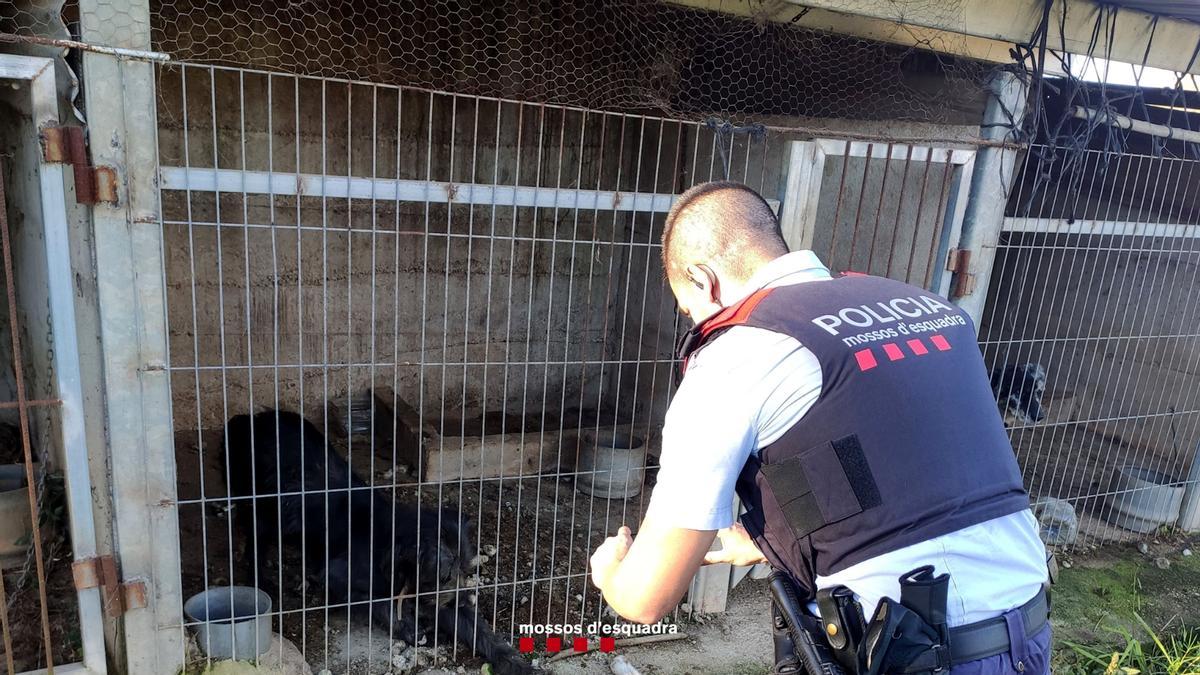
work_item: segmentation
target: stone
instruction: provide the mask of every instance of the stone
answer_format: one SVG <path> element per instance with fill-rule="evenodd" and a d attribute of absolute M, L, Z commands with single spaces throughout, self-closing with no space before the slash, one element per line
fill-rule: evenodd
<path fill-rule="evenodd" d="M 1165 570 L 1169 568 L 1171 564 L 1170 560 L 1165 557 L 1158 557 L 1155 561 L 1156 566 L 1161 569 Z"/>

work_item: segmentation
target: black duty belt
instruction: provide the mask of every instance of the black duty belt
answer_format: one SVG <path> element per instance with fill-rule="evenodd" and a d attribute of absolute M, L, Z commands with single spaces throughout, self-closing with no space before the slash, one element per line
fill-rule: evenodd
<path fill-rule="evenodd" d="M 951 665 L 956 665 L 989 657 L 1008 652 L 1011 648 L 1007 624 L 1003 615 L 970 624 L 950 628 Z M 1047 624 L 1049 613 L 1049 603 L 1046 589 L 1042 588 L 1036 595 L 1017 610 L 1022 614 L 1026 640 L 1031 639 Z"/>

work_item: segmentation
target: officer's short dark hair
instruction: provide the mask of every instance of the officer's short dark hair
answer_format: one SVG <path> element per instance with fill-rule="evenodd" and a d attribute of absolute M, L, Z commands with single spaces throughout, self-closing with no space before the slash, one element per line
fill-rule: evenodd
<path fill-rule="evenodd" d="M 767 201 L 758 193 L 744 184 L 732 181 L 713 181 L 694 186 L 679 196 L 667 216 L 663 236 L 663 264 L 668 278 L 691 261 L 717 261 L 729 272 L 744 278 L 750 276 L 744 264 L 748 258 L 773 258 L 788 252 L 777 218 Z"/>

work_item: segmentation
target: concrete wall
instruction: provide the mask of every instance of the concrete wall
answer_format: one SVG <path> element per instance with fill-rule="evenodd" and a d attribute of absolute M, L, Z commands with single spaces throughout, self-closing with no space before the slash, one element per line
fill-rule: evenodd
<path fill-rule="evenodd" d="M 665 397 L 665 380 L 648 361 L 671 358 L 673 304 L 662 283 L 657 246 L 663 216 L 610 211 L 286 197 L 170 191 L 163 195 L 168 310 L 176 429 L 218 428 L 229 416 L 268 405 L 315 411 L 373 382 L 391 385 L 433 423 L 487 412 L 613 408 L 625 419 L 649 409 L 642 397 Z M 191 68 L 163 71 L 159 81 L 161 165 L 213 168 L 213 143 L 219 168 L 432 180 L 436 187 L 469 182 L 671 193 L 697 173 L 721 175 L 719 158 L 714 162 L 712 133 L 690 125 L 637 117 L 576 112 L 423 93 L 349 85 L 282 77 L 264 76 Z M 745 152 L 746 140 L 734 140 L 733 173 L 762 180 L 766 164 L 777 167 L 778 152 Z"/>
<path fill-rule="evenodd" d="M 1080 473 L 1104 481 L 1106 469 L 1117 463 L 1148 463 L 1178 475 L 1185 470 L 1200 439 L 1200 343 L 1196 338 L 1200 317 L 1200 248 L 1196 239 L 1107 237 L 1089 239 L 1006 234 L 999 253 L 981 334 L 989 363 L 997 365 L 1035 361 L 1047 368 L 1048 418 L 1031 442 L 1046 446 L 1042 455 L 1070 465 L 1081 461 L 1068 455 L 1069 442 L 1079 436 L 1076 421 L 1095 438 L 1105 439 L 1088 466 L 1076 466 Z M 1080 491 L 1096 486 L 1078 485 Z"/>

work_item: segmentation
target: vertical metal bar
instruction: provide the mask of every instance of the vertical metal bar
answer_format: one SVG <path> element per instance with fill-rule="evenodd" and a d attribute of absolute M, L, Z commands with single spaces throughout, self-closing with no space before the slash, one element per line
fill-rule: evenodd
<path fill-rule="evenodd" d="M 574 214 L 570 248 L 568 282 L 565 316 L 562 378 L 560 386 L 558 446 L 554 467 L 561 473 L 562 459 L 562 439 L 565 420 L 567 377 L 570 347 L 572 302 L 574 298 L 575 256 L 578 235 L 579 205 L 577 201 L 573 207 Z M 552 620 L 552 607 L 558 526 L 558 513 L 561 480 L 555 480 L 551 534 L 549 573 L 546 596 L 546 621 Z M 584 157 L 586 153 L 586 135 L 588 111 L 580 111 L 578 162 L 575 179 L 571 184 L 578 188 L 582 187 Z M 546 347 L 544 380 L 548 391 L 549 379 L 551 311 L 547 311 Z M 562 166 L 562 146 L 565 141 L 566 114 L 564 110 L 560 144 L 559 181 L 555 191 L 561 190 Z M 545 445 L 545 422 L 547 403 L 544 396 L 541 425 L 542 438 L 539 450 L 539 466 L 541 466 L 541 450 Z M 531 602 L 531 623 L 534 602 Z M 554 219 L 557 225 L 558 208 Z M 567 572 L 570 575 L 570 565 L 568 561 Z M 568 540 L 568 552 L 572 548 Z M 554 233 L 557 238 L 557 226 Z"/>
<path fill-rule="evenodd" d="M 632 269 L 633 242 L 636 232 L 635 211 L 631 211 L 629 216 L 630 238 L 628 248 L 628 259 L 625 264 L 625 295 L 621 305 L 619 344 L 617 348 L 615 393 L 613 423 L 613 430 L 615 435 L 620 408 L 621 384 L 624 368 L 625 332 L 628 320 L 629 288 Z M 634 171 L 633 190 L 635 194 L 639 191 L 645 138 L 646 117 L 639 117 L 640 121 Z M 611 532 L 610 509 L 606 507 L 603 533 Z M 614 225 L 613 237 L 615 244 L 616 230 Z M 610 463 L 614 449 L 610 448 Z M 598 612 L 597 621 L 602 619 Z"/>
<path fill-rule="evenodd" d="M 424 228 L 423 245 L 421 329 L 420 346 L 420 364 L 418 402 L 418 418 L 421 424 L 425 425 L 425 376 L 427 357 L 426 347 L 427 325 L 428 287 L 430 223 L 430 191 L 432 187 L 432 135 L 434 116 L 434 94 L 428 93 L 429 99 L 426 159 L 426 198 L 424 208 L 425 223 Z M 423 442 L 419 442 L 418 467 L 417 508 L 418 514 L 422 507 L 425 470 L 425 450 Z M 419 601 L 414 597 L 413 608 L 413 622 L 414 630 L 419 631 Z M 421 587 L 421 566 L 417 564 L 414 579 L 414 587 L 418 592 Z M 418 516 L 416 528 L 416 540 L 421 541 L 421 520 Z M 423 436 L 418 434 L 419 440 Z"/>
<path fill-rule="evenodd" d="M 391 528 L 390 541 L 396 541 L 396 490 L 399 480 L 397 462 L 398 424 L 398 404 L 399 344 L 400 310 L 399 306 L 400 290 L 400 219 L 401 203 L 398 190 L 394 204 L 393 242 L 394 246 L 393 257 L 393 329 L 391 426 L 392 446 L 390 492 L 389 497 L 391 506 L 388 516 Z M 400 181 L 402 174 L 401 167 L 403 136 L 403 109 L 402 104 L 404 89 L 399 87 L 396 91 L 397 98 L 396 113 L 396 180 Z M 391 555 L 389 563 L 389 598 L 397 598 L 397 592 L 395 585 L 397 556 Z M 389 646 L 395 639 L 395 616 L 399 610 L 396 602 L 389 602 Z M 413 431 L 420 437 L 421 429 Z M 419 492 L 420 474 L 417 478 Z"/>
<path fill-rule="evenodd" d="M 354 266 L 353 259 L 354 237 L 354 206 L 352 197 L 347 189 L 346 206 L 346 333 L 347 337 L 344 357 L 345 363 L 347 412 L 352 410 L 353 385 L 352 376 L 355 360 L 354 341 L 349 337 L 353 335 L 353 290 Z M 353 171 L 353 95 L 354 85 L 348 82 L 345 86 L 346 94 L 346 178 L 349 185 Z M 347 428 L 347 469 L 346 484 L 338 486 L 339 491 L 344 489 L 348 505 L 352 497 L 353 473 L 353 435 Z M 346 606 L 345 611 L 347 642 L 352 643 L 353 628 L 351 618 L 352 584 L 347 574 L 345 589 Z M 352 508 L 347 508 L 345 538 L 349 538 L 353 533 Z M 346 673 L 351 670 L 351 649 L 346 649 Z"/>
<path fill-rule="evenodd" d="M 867 179 L 869 172 L 870 162 L 873 157 L 874 143 L 868 143 L 866 152 L 864 156 L 864 165 L 862 177 L 860 183 L 860 192 L 855 214 L 855 218 L 852 233 L 852 238 L 846 270 L 852 270 L 854 266 L 854 255 L 857 247 L 857 243 L 864 199 L 867 189 Z M 885 173 L 886 171 L 886 161 L 885 163 Z"/>
<path fill-rule="evenodd" d="M 931 240 L 924 286 L 928 290 L 932 282 L 933 275 L 936 265 L 944 262 L 935 260 L 941 239 L 945 216 L 948 205 L 948 195 L 951 178 L 955 170 L 955 165 L 951 163 L 950 153 L 947 152 L 942 188 L 939 199 L 934 234 Z"/>
<path fill-rule="evenodd" d="M 912 283 L 912 265 L 921 228 L 921 219 L 926 199 L 925 199 L 928 182 L 929 170 L 933 163 L 933 147 L 928 147 L 926 152 L 925 167 L 922 173 L 921 187 L 919 192 L 917 210 L 914 220 L 914 229 L 905 266 L 905 276 L 903 280 L 908 283 Z M 889 277 L 890 275 L 890 262 L 889 264 Z"/>
<path fill-rule="evenodd" d="M 597 412 L 592 428 L 593 436 L 598 435 L 601 424 L 605 368 L 608 343 L 609 323 L 608 301 L 611 297 L 613 278 L 613 266 L 617 253 L 616 240 L 616 229 L 617 215 L 614 209 L 610 222 L 611 239 L 608 243 L 610 252 L 605 284 L 606 309 L 603 314 L 602 337 L 598 353 L 599 369 L 596 399 Z M 620 192 L 627 124 L 629 115 L 624 112 L 621 116 L 621 125 L 619 135 L 616 177 L 614 183 L 614 191 Z M 596 497 L 589 494 L 587 537 L 584 550 L 590 552 L 594 526 L 594 518 Z M 581 622 L 586 614 L 587 597 L 585 580 L 585 593 L 580 612 Z M 713 164 L 710 159 L 710 177 Z"/>
<path fill-rule="evenodd" d="M 884 201 L 892 157 L 893 143 L 889 142 L 886 147 L 883 165 L 883 172 L 872 233 L 869 245 L 867 266 L 865 272 L 870 273 L 873 262 L 876 240 L 880 224 L 882 213 L 882 206 Z M 896 201 L 902 201 L 903 191 L 901 190 L 900 198 Z M 909 153 L 911 153 L 911 145 L 909 146 Z M 907 161 L 905 167 L 907 170 Z"/>
<path fill-rule="evenodd" d="M 649 275 L 652 247 L 653 225 L 653 212 L 647 215 L 646 259 L 642 285 L 642 299 L 638 325 L 637 351 L 635 357 L 633 391 L 630 405 L 631 437 L 636 419 L 636 405 L 642 365 L 641 348 L 644 334 L 646 298 L 649 286 Z M 661 164 L 662 142 L 665 131 L 665 122 L 659 119 L 659 124 L 654 173 L 650 191 L 656 192 Z M 627 511 L 629 499 L 625 496 L 622 500 L 622 524 L 627 522 Z M 634 234 L 637 228 L 632 228 L 630 240 L 630 259 L 632 260 L 635 239 Z M 626 471 L 624 492 L 628 493 L 630 479 L 632 472 Z M 648 448 L 643 444 L 642 454 L 643 466 Z M 610 459 L 615 455 L 615 448 L 610 448 Z M 627 340 L 622 339 L 622 351 Z M 747 159 L 749 155 L 749 147 L 747 147 Z M 636 216 L 636 210 L 632 215 Z M 618 387 L 618 398 L 620 392 Z"/>
<path fill-rule="evenodd" d="M 538 207 L 536 201 L 532 211 L 532 232 L 530 244 L 529 287 L 525 306 L 526 313 L 525 350 L 521 411 L 522 419 L 519 444 L 522 453 L 524 452 L 526 428 L 525 417 L 528 401 L 529 362 L 531 345 L 533 307 L 533 292 L 535 281 L 535 265 L 537 245 L 538 215 Z M 515 631 L 515 621 L 519 580 L 518 568 L 520 563 L 522 518 L 518 517 L 514 537 L 514 549 L 512 595 L 513 611 L 510 617 L 510 633 Z M 537 146 L 537 158 L 535 164 L 535 187 L 540 188 L 542 184 L 542 159 L 544 143 L 546 105 L 542 104 L 539 108 L 539 128 Z M 516 511 L 520 515 L 524 492 L 524 461 L 518 469 Z"/>
<path fill-rule="evenodd" d="M 19 333 L 16 314 L 16 301 L 10 249 L 3 164 L 0 162 L 0 232 L 3 238 L 3 259 L 8 308 L 8 314 L 13 353 L 13 369 L 17 387 L 17 401 L 21 424 L 22 446 L 33 526 L 37 527 L 38 523 L 36 500 L 32 492 L 36 484 L 32 478 L 32 472 L 25 406 L 24 379 L 20 363 Z M 8 611 L 8 603 L 2 569 L 0 569 L 0 620 L 8 674 L 16 675 Z M 41 599 L 44 645 L 49 658 L 48 616 L 43 589 Z M 40 534 L 35 529 L 35 541 L 38 545 L 35 554 L 39 568 L 39 590 L 44 588 L 44 576 L 41 570 L 40 545 Z"/>
<path fill-rule="evenodd" d="M 321 80 L 321 198 L 322 280 L 321 284 L 322 298 L 322 356 L 321 360 L 322 380 L 322 401 L 330 401 L 328 388 L 329 368 L 328 283 L 329 278 L 328 261 L 328 209 L 326 183 L 326 177 L 328 173 L 327 150 L 327 81 Z M 322 508 L 323 512 L 322 523 L 324 551 L 323 570 L 325 577 L 322 587 L 323 596 L 322 607 L 323 618 L 322 625 L 327 629 L 329 625 L 329 534 L 330 526 L 329 489 L 329 470 L 323 472 Z M 330 634 L 326 629 L 323 634 L 324 654 L 324 668 L 329 670 Z M 322 434 L 325 439 L 329 439 L 328 414 L 323 414 L 322 419 Z"/>
<path fill-rule="evenodd" d="M 906 147 L 906 153 L 901 185 L 897 201 L 896 212 L 887 262 L 884 275 L 890 278 L 892 264 L 897 246 L 896 235 L 901 226 L 902 207 L 907 185 L 907 178 L 912 157 L 913 145 L 909 143 Z M 916 240 L 920 225 L 919 217 L 913 221 L 912 241 Z M 923 200 L 923 195 L 919 195 L 918 214 L 920 209 L 920 205 Z M 868 271 L 872 262 L 868 261 Z M 872 246 L 872 256 L 874 251 L 874 246 Z"/>
<path fill-rule="evenodd" d="M 296 282 L 297 300 L 297 356 L 298 408 L 302 418 L 305 405 L 305 382 L 304 365 L 306 361 L 304 351 L 304 318 L 306 304 L 304 300 L 303 283 L 304 270 L 303 261 L 303 226 L 302 197 L 296 194 L 295 201 L 297 278 Z M 295 179 L 299 185 L 302 175 L 301 150 L 302 142 L 300 108 L 300 77 L 293 77 L 294 126 L 295 130 Z M 301 653 L 307 657 L 308 651 L 307 633 L 308 613 L 307 592 L 301 592 L 300 628 L 301 632 Z M 305 425 L 301 423 L 300 436 L 301 459 L 300 476 L 301 493 L 305 492 L 307 487 Z M 307 519 L 303 519 L 301 525 L 301 550 L 308 551 Z M 307 579 L 309 574 L 307 556 L 301 555 L 300 560 L 302 579 Z M 281 481 L 277 475 L 276 494 L 282 492 Z M 308 501 L 308 496 L 304 493 L 300 497 L 301 503 Z M 280 557 L 281 585 L 282 590 L 282 557 Z M 276 501 L 282 509 L 282 498 Z M 278 439 L 278 419 L 276 429 Z M 322 99 L 322 111 L 325 106 Z M 322 147 L 324 142 L 322 129 Z"/>
<path fill-rule="evenodd" d="M 280 408 L 279 335 L 280 331 L 279 316 L 279 284 L 277 230 L 275 210 L 275 196 L 270 186 L 268 190 L 272 268 L 272 354 L 271 359 L 274 389 L 273 408 L 277 412 Z M 267 91 L 267 160 L 268 175 L 273 179 L 274 169 L 273 80 L 275 76 L 267 73 L 266 77 Z M 279 544 L 276 548 L 277 560 L 277 575 L 279 630 L 280 635 L 284 636 L 283 573 L 283 547 Z M 280 454 L 279 416 L 275 415 L 275 467 L 281 467 Z M 282 522 L 282 499 L 275 498 L 277 522 Z M 281 474 L 276 470 L 276 496 L 281 493 Z M 276 667 L 282 671 L 282 648 L 277 655 Z M 299 129 L 297 128 L 296 139 L 299 145 Z M 268 186 L 273 184 L 269 179 Z M 253 483 L 257 487 L 257 479 Z M 257 551 L 255 556 L 257 564 Z"/>
<path fill-rule="evenodd" d="M 506 305 L 504 363 L 501 406 L 501 438 L 505 435 L 507 424 L 509 372 L 510 368 L 508 364 L 510 355 L 512 330 L 512 297 L 516 264 L 515 252 L 518 217 L 518 209 L 515 203 L 512 207 L 510 227 L 509 272 Z M 523 141 L 525 104 L 517 102 L 517 132 L 513 184 L 515 189 L 520 186 L 521 154 Z M 500 564 L 497 560 L 495 583 L 493 590 L 493 608 L 492 627 L 496 629 L 499 608 Z M 498 516 L 496 526 L 495 547 L 500 551 L 501 522 Z M 498 483 L 498 504 L 503 504 L 504 482 L 503 477 Z M 501 448 L 500 465 L 504 465 L 504 444 Z"/>
<path fill-rule="evenodd" d="M 650 430 L 655 423 L 654 412 L 657 387 L 657 375 L 662 357 L 656 348 L 661 344 L 663 322 L 657 321 L 654 343 L 656 349 L 652 356 L 652 366 L 649 398 L 650 402 L 647 408 L 646 429 Z M 677 134 L 671 178 L 672 185 L 671 190 L 674 192 L 678 175 L 680 154 L 679 150 L 683 140 L 683 126 L 681 122 L 676 122 Z M 660 282 L 658 291 L 659 299 L 656 316 L 661 317 L 663 313 L 663 304 L 665 299 L 673 294 L 669 286 Z M 645 284 L 649 285 L 649 272 L 651 253 L 655 247 L 652 242 L 653 226 L 648 231 L 647 256 L 647 278 Z M 639 518 L 645 513 L 646 490 L 639 491 L 638 512 Z M 649 432 L 643 448 L 643 466 L 649 465 Z M 657 175 L 653 191 L 658 192 Z M 764 168 L 765 166 L 765 134 L 764 136 Z M 640 341 L 638 358 L 641 362 Z M 631 424 L 631 431 L 637 426 Z M 670 368 L 670 359 L 667 366 Z"/>
<path fill-rule="evenodd" d="M 587 371 L 586 351 L 583 341 L 589 333 L 593 312 L 586 312 L 584 316 L 580 349 L 581 371 L 580 380 L 579 409 L 576 425 L 577 438 L 582 440 L 583 422 L 583 412 L 588 380 Z M 593 309 L 592 298 L 592 287 L 597 255 L 599 212 L 598 203 L 592 210 L 592 231 L 590 237 L 591 247 L 588 256 L 589 262 L 587 288 L 587 294 L 589 309 Z M 602 185 L 607 132 L 608 114 L 600 113 L 601 125 L 599 141 L 599 155 L 597 167 L 596 191 L 600 190 Z M 570 540 L 574 542 L 575 534 L 578 489 L 572 492 L 570 532 Z M 564 618 L 569 615 L 567 608 L 570 601 L 571 579 L 565 581 Z M 582 622 L 585 612 L 587 583 L 584 579 L 583 586 L 584 594 L 580 594 L 580 621 Z M 576 471 L 575 481 L 578 481 L 581 474 L 578 470 L 579 446 L 581 440 L 577 440 L 576 451 L 573 464 Z M 568 570 L 572 568 L 574 546 L 568 546 Z M 590 514 L 589 512 L 588 533 L 588 541 L 590 545 Z"/>
<path fill-rule="evenodd" d="M 377 239 L 377 203 L 375 189 L 378 177 L 378 85 L 373 85 L 371 89 L 371 176 L 372 180 L 371 199 L 371 222 L 370 245 L 371 250 L 370 325 L 369 385 L 366 391 L 370 394 L 369 409 L 370 413 L 369 432 L 369 459 L 368 476 L 370 504 L 368 532 L 375 533 L 376 482 L 375 459 L 377 451 L 374 445 L 375 433 L 375 404 L 376 316 L 377 261 L 376 257 Z M 368 615 L 373 617 L 375 605 L 375 573 L 368 580 Z M 368 624 L 368 670 L 372 670 L 374 632 Z M 374 536 L 369 541 L 368 559 L 372 562 L 372 569 L 375 569 L 376 554 Z"/>
<path fill-rule="evenodd" d="M 246 370 L 248 397 L 248 406 L 247 413 L 252 417 L 254 413 L 254 394 L 253 343 L 251 306 L 252 302 L 249 258 L 250 258 L 248 200 L 245 182 L 247 166 L 246 160 L 245 125 L 245 71 L 238 70 L 239 121 L 239 149 L 242 177 L 242 197 L 243 270 L 245 279 L 245 300 L 244 317 L 246 324 Z M 230 537 L 228 544 L 230 555 L 230 584 L 234 585 L 235 571 L 234 552 L 235 546 L 232 534 L 233 510 L 226 513 L 230 529 Z M 257 452 L 255 434 L 250 436 L 251 468 L 251 485 L 255 486 L 253 492 L 257 492 L 256 472 L 257 468 Z M 260 588 L 258 536 L 252 536 L 252 547 L 254 564 L 253 581 L 255 588 Z M 258 523 L 258 499 L 251 499 L 250 503 L 253 515 L 253 523 Z M 261 653 L 266 650 L 260 646 L 257 631 L 254 638 L 255 653 Z M 227 494 L 232 498 L 232 483 L 227 483 Z"/>
<path fill-rule="evenodd" d="M 201 547 L 203 558 L 202 573 L 205 589 L 209 587 L 209 565 L 207 521 L 207 501 L 209 497 L 204 479 L 205 453 L 203 429 L 200 379 L 199 334 L 199 326 L 197 313 L 195 247 L 192 207 L 192 194 L 190 189 L 185 189 L 185 205 L 188 233 L 189 279 L 193 343 L 194 391 L 196 407 L 196 441 L 199 458 L 198 475 L 201 498 L 200 510 L 202 543 Z M 181 88 L 184 166 L 190 170 L 190 140 L 188 134 L 189 124 L 187 94 L 187 66 L 181 66 Z M 206 595 L 206 614 L 208 608 Z M 186 646 L 186 639 L 181 643 Z"/>
<path fill-rule="evenodd" d="M 831 271 L 836 270 L 836 263 L 838 232 L 840 221 L 841 208 L 843 203 L 845 182 L 848 171 L 848 163 L 851 152 L 851 142 L 847 139 L 844 143 L 843 159 L 839 181 L 837 200 L 834 216 L 832 220 L 832 236 L 828 264 Z"/>
<path fill-rule="evenodd" d="M 496 211 L 496 202 L 494 199 L 491 204 L 488 240 L 488 262 L 483 339 L 483 370 L 481 388 L 483 392 L 488 392 L 488 376 L 490 369 L 491 320 L 492 308 L 492 292 L 494 285 L 494 262 Z M 501 152 L 502 102 L 496 100 L 496 135 L 494 141 L 494 158 L 492 185 L 499 185 L 499 171 Z M 482 551 L 483 509 L 485 480 L 481 477 L 477 496 L 476 539 L 476 551 Z M 476 603 L 474 614 L 472 640 L 472 649 L 476 649 L 480 614 L 478 603 Z M 481 436 L 486 437 L 487 394 L 481 397 L 481 418 L 486 421 L 481 425 Z M 479 454 L 481 466 L 484 460 L 484 444 L 481 441 Z M 493 576 L 493 587 L 497 589 L 499 580 Z M 493 568 L 499 570 L 499 560 L 492 562 Z M 469 322 L 469 314 L 465 314 L 464 323 Z M 464 365 L 464 380 L 466 376 L 466 369 Z"/>
<path fill-rule="evenodd" d="M 218 305 L 218 325 L 221 387 L 222 420 L 229 420 L 226 341 L 224 302 L 223 244 L 222 231 L 225 225 L 221 215 L 221 195 L 218 190 L 214 195 Z M 215 179 L 219 174 L 220 168 L 219 153 L 220 147 L 216 99 L 216 69 L 209 67 L 209 85 L 210 120 L 212 125 L 213 174 Z M 232 484 L 229 463 L 226 461 L 225 472 L 226 495 L 225 502 L 226 513 L 232 513 L 233 502 L 228 486 Z M 232 518 L 226 518 L 227 541 L 232 542 Z M 230 547 L 227 555 L 230 574 L 234 567 L 232 547 Z M 222 441 L 226 457 L 229 452 L 228 438 L 224 437 Z M 232 589 L 230 589 L 230 604 L 232 607 Z"/>
<path fill-rule="evenodd" d="M 445 407 L 447 395 L 446 382 L 448 355 L 448 334 L 450 270 L 450 251 L 452 244 L 451 234 L 453 207 L 452 200 L 448 200 L 446 207 L 446 232 L 443 289 L 443 320 L 442 333 L 440 403 L 439 436 L 445 438 Z M 447 174 L 447 182 L 453 184 L 454 180 L 454 162 L 458 114 L 458 95 L 451 95 L 449 154 Z M 443 446 L 438 452 L 439 474 L 442 478 L 437 482 L 437 510 L 436 523 L 438 535 L 443 531 L 442 522 L 443 487 L 445 482 L 444 463 L 445 454 Z M 440 614 L 434 611 L 433 649 L 436 651 L 438 645 Z M 436 576 L 435 583 L 440 589 L 441 573 L 441 556 L 438 556 L 435 565 Z"/>
<path fill-rule="evenodd" d="M 546 407 L 548 402 L 550 341 L 554 301 L 555 266 L 558 241 L 559 212 L 558 205 L 562 182 L 562 168 L 565 151 L 566 121 L 567 113 L 566 109 L 560 109 L 560 118 L 558 162 L 556 169 L 555 201 L 551 223 L 549 281 L 545 339 L 546 345 L 543 361 L 543 370 L 542 383 L 543 387 L 539 434 L 537 471 L 541 472 L 544 457 L 545 423 Z M 540 508 L 535 510 L 533 542 L 533 565 L 531 571 L 529 613 L 529 622 L 533 623 L 536 601 L 538 550 L 540 527 Z M 535 480 L 534 504 L 540 504 L 543 479 L 540 475 Z M 552 584 L 554 568 L 551 564 L 549 575 Z M 532 343 L 532 332 L 530 332 L 526 348 Z M 555 481 L 556 489 L 559 482 Z M 551 557 L 554 551 L 551 547 Z"/>
<path fill-rule="evenodd" d="M 463 530 L 463 514 L 465 510 L 465 495 L 466 415 L 468 396 L 470 329 L 472 266 L 473 247 L 475 238 L 474 222 L 475 205 L 471 202 L 468 206 L 468 225 L 464 291 L 463 350 L 463 366 L 461 396 L 463 412 L 460 429 L 460 459 L 458 489 L 458 532 Z M 477 183 L 479 135 L 479 111 L 481 99 L 473 99 L 473 114 L 471 168 L 466 180 L 470 183 Z M 476 648 L 478 612 L 477 604 L 474 612 L 475 622 L 470 638 L 471 652 Z M 455 606 L 459 606 L 459 592 L 461 588 L 461 578 L 456 581 L 454 601 Z M 458 624 L 454 628 L 454 652 L 457 656 L 457 646 L 462 637 L 458 635 Z M 481 422 L 480 438 L 485 435 L 486 430 Z M 482 474 L 479 479 L 481 491 L 484 479 Z M 448 237 L 446 249 L 450 249 L 450 241 Z M 483 453 L 481 442 L 480 447 L 481 461 Z M 478 538 L 475 551 L 479 552 Z M 486 358 L 483 368 L 486 374 Z M 480 571 L 476 569 L 475 574 L 479 575 Z M 452 174 L 449 180 L 455 180 Z"/>

